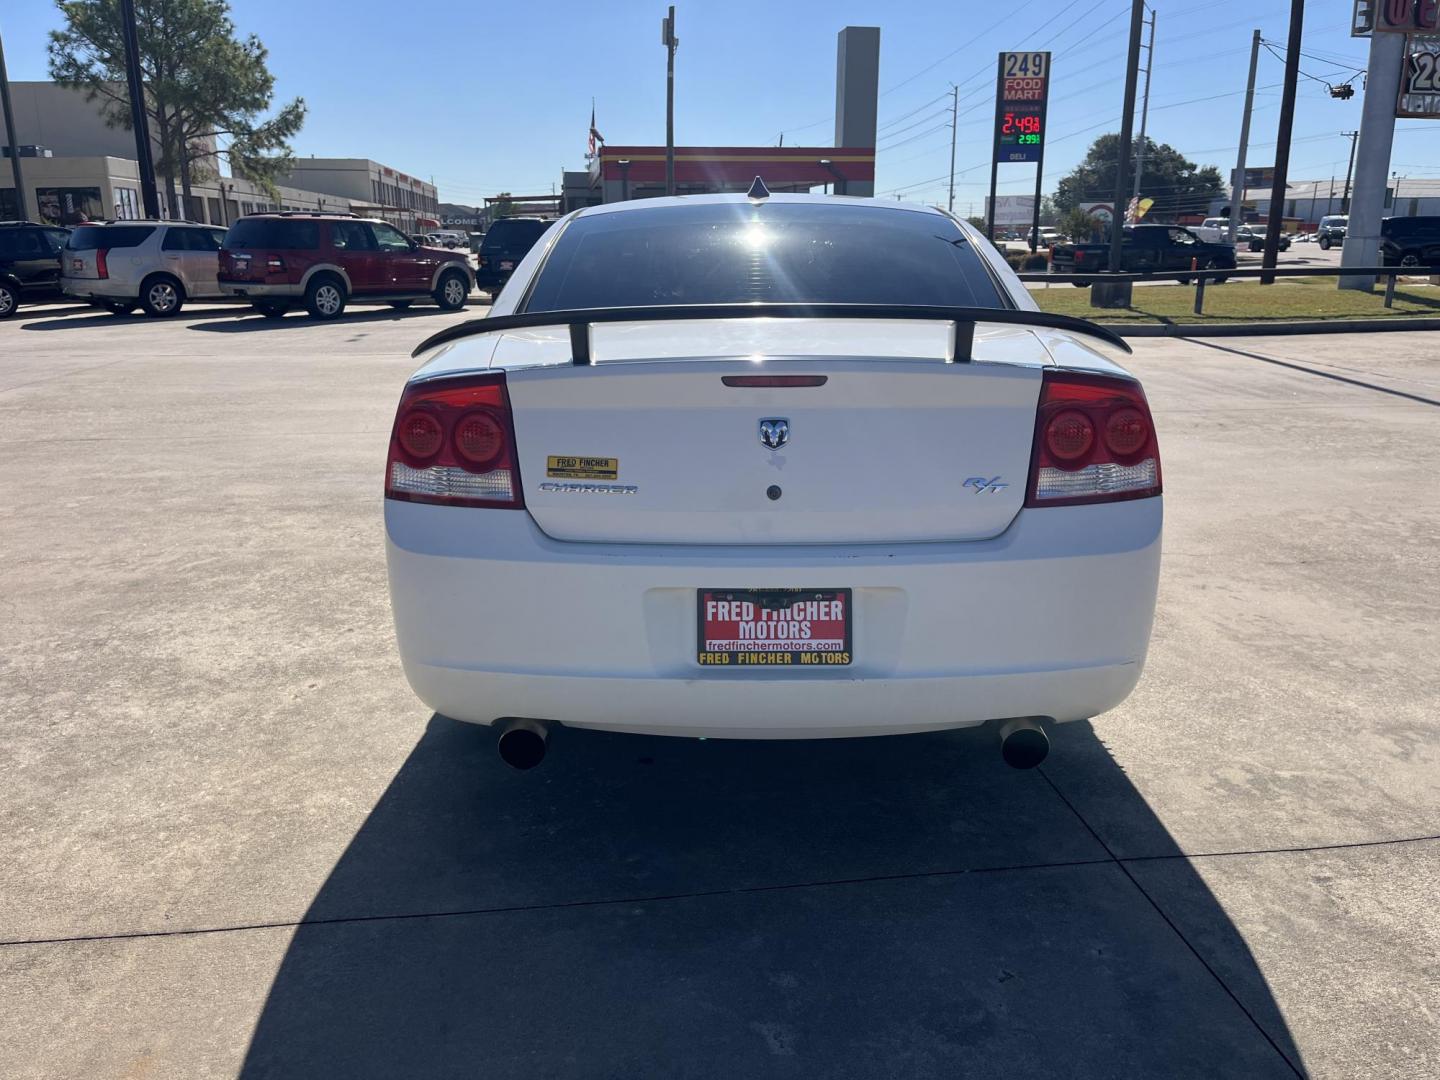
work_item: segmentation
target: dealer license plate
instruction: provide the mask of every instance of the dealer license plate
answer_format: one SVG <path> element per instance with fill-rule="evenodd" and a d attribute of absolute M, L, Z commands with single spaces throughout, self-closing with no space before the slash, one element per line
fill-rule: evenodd
<path fill-rule="evenodd" d="M 837 666 L 852 663 L 852 589 L 795 589 L 699 589 L 697 605 L 698 634 L 697 659 L 701 666 Z"/>
<path fill-rule="evenodd" d="M 499 265 L 501 270 L 513 270 L 515 263 L 512 261 L 501 261 Z"/>

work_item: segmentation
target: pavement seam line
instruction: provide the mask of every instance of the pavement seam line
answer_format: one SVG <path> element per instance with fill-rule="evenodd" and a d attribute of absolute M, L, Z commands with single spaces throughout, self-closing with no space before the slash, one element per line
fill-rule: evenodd
<path fill-rule="evenodd" d="M 1187 338 L 1188 342 L 1195 345 L 1256 360 L 1349 385 L 1401 398 L 1440 408 L 1440 400 L 1351 378 L 1293 362 L 1216 344 L 1206 341 Z"/>
<path fill-rule="evenodd" d="M 668 901 L 886 882 L 1042 869 L 1056 869 L 1144 861 L 1184 860 L 1286 854 L 1376 847 L 1440 840 L 1440 835 L 1310 846 L 1192 854 L 1180 853 L 1117 857 L 1096 837 L 1109 858 L 991 866 L 957 870 L 946 870 L 774 884 L 668 894 L 466 909 L 291 920 L 155 931 L 137 931 L 0 941 L 0 947 L 42 945 L 197 936 L 258 930 L 474 916 Z"/>
<path fill-rule="evenodd" d="M 1144 888 L 1125 863 L 1116 856 L 1105 841 L 1083 816 L 1044 769 L 1036 768 L 1055 794 L 1110 857 L 1113 862 L 1191 954 L 1201 965 L 1298 1079 L 1305 1080 L 1305 1073 L 1287 1055 L 1215 969 L 1201 954 L 1159 904 Z"/>

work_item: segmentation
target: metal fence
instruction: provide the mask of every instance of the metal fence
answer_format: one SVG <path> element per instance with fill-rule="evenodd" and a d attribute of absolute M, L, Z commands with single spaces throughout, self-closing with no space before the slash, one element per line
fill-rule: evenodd
<path fill-rule="evenodd" d="M 1370 267 L 1304 267 L 1225 269 L 1202 269 L 1154 271 L 1074 273 L 1042 272 L 1022 272 L 1017 275 L 1022 282 L 1067 283 L 1083 285 L 1160 280 L 1175 281 L 1185 284 L 1195 283 L 1194 314 L 1202 314 L 1207 280 L 1214 280 L 1217 284 L 1231 278 L 1254 278 L 1372 276 L 1386 281 L 1384 303 L 1385 308 L 1392 307 L 1398 277 L 1431 275 L 1435 282 L 1440 284 L 1440 265 L 1400 267 L 1392 266 Z"/>

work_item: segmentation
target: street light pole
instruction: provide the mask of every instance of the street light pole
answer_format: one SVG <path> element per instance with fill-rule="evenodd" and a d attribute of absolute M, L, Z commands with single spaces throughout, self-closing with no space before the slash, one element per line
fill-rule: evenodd
<path fill-rule="evenodd" d="M 135 136 L 138 168 L 146 217 L 152 220 L 160 219 L 160 211 L 148 124 L 148 113 L 146 107 L 133 0 L 121 0 L 121 12 L 132 125 Z"/>
<path fill-rule="evenodd" d="M 674 58 L 678 40 L 675 34 L 675 6 L 670 4 L 662 29 L 662 39 L 667 49 L 666 184 L 666 196 L 675 196 L 674 155 Z"/>
<path fill-rule="evenodd" d="M 1257 28 L 1253 33 L 1249 71 L 1235 175 L 1232 180 L 1231 209 L 1226 241 L 1233 246 L 1236 241 L 1237 230 L 1243 211 L 1243 204 L 1246 192 L 1245 173 L 1248 144 L 1261 38 L 1261 31 Z"/>
<path fill-rule="evenodd" d="M 1152 8 L 1150 14 L 1148 44 L 1146 51 L 1147 57 L 1139 137 L 1136 149 L 1133 190 L 1132 195 L 1138 202 L 1146 147 L 1146 135 L 1148 119 L 1148 106 L 1154 57 L 1155 24 L 1157 12 Z"/>
<path fill-rule="evenodd" d="M 14 123 L 9 84 L 4 55 L 3 40 L 0 40 L 0 107 L 3 107 L 6 138 L 10 153 L 11 166 L 16 195 L 16 217 L 22 221 L 28 219 L 26 194 L 23 179 L 23 175 Z"/>

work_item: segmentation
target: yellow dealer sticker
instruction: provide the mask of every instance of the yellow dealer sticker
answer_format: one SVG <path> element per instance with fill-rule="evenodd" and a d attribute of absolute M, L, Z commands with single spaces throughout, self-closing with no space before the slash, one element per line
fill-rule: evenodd
<path fill-rule="evenodd" d="M 599 457 L 559 456 L 547 456 L 547 477 L 566 479 L 601 480 L 614 480 L 618 478 L 618 459 Z"/>

